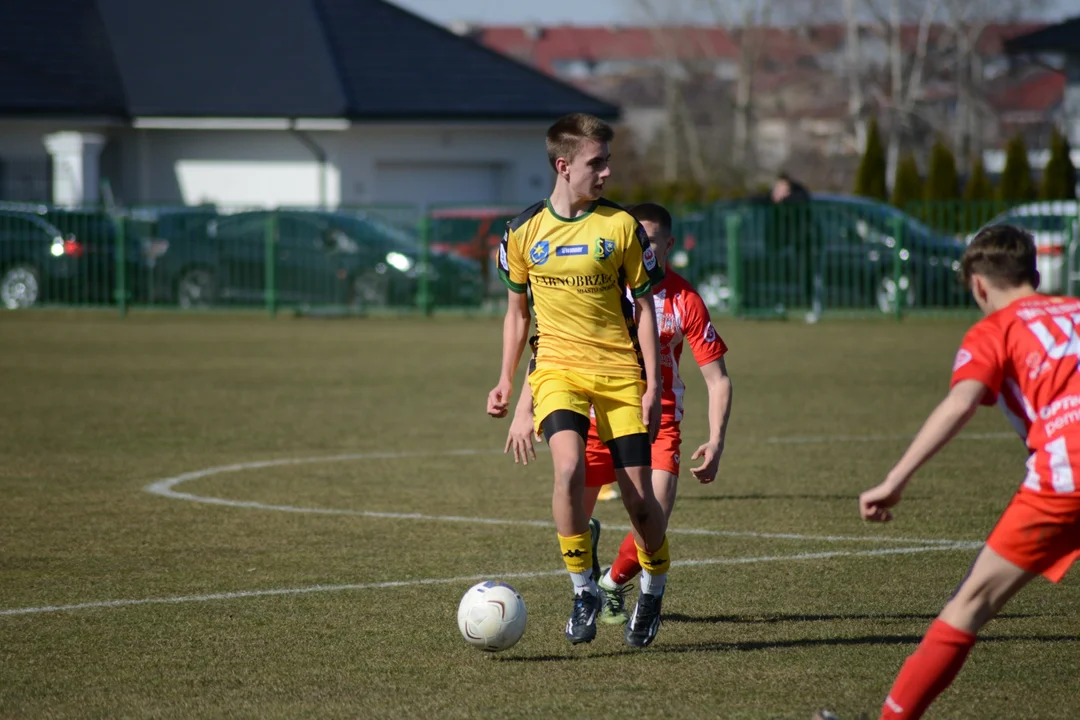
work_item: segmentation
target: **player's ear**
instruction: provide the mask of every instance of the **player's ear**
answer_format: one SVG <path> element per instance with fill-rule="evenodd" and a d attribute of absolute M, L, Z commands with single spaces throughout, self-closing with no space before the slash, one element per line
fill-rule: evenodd
<path fill-rule="evenodd" d="M 971 277 L 971 291 L 979 303 L 982 304 L 986 302 L 988 298 L 988 290 L 986 280 L 980 275 L 974 273 Z"/>
<path fill-rule="evenodd" d="M 565 178 L 567 173 L 569 169 L 569 163 L 566 159 L 562 157 L 558 157 L 555 161 L 555 169 L 557 174 Z"/>

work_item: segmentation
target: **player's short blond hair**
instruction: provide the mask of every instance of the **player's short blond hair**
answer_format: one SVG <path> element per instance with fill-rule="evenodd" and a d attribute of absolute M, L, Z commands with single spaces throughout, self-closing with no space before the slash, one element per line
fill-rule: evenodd
<path fill-rule="evenodd" d="M 569 162 L 573 160 L 579 150 L 583 140 L 589 139 L 609 144 L 614 138 L 614 131 L 606 122 L 592 115 L 581 113 L 574 113 L 562 117 L 549 127 L 546 137 L 546 148 L 551 166 L 555 170 L 557 158 L 562 158 Z"/>

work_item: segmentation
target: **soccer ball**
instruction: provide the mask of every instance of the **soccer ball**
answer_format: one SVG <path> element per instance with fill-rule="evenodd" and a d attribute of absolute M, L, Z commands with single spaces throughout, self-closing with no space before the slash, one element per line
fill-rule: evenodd
<path fill-rule="evenodd" d="M 458 610 L 458 627 L 465 640 L 478 649 L 489 652 L 496 652 L 510 648 L 519 641 L 525 631 L 527 614 L 523 599 L 511 586 L 497 581 L 485 581 L 472 586 L 461 599 Z"/>

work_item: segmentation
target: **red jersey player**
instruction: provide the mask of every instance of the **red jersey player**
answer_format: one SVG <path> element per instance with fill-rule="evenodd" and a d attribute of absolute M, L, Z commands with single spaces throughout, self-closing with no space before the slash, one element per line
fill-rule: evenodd
<path fill-rule="evenodd" d="M 861 517 L 873 521 L 888 521 L 912 475 L 962 428 L 980 405 L 999 404 L 1030 450 L 1024 479 L 956 593 L 929 628 L 917 650 L 905 662 L 883 706 L 881 718 L 917 719 L 957 675 L 976 639 L 976 633 L 1001 610 L 1006 601 L 1039 574 L 1057 583 L 1080 554 L 1080 335 L 1080 299 L 1037 295 L 1036 249 L 1031 235 L 1020 229 L 1004 225 L 981 230 L 962 256 L 962 276 L 986 316 L 968 331 L 955 358 L 950 393 L 930 415 L 913 442 L 883 482 L 859 495 Z"/>
<path fill-rule="evenodd" d="M 659 433 L 652 445 L 652 483 L 654 492 L 668 519 L 673 509 L 681 463 L 680 450 L 685 385 L 678 371 L 684 340 L 688 341 L 708 387 L 710 438 L 695 451 L 692 459 L 702 462 L 690 471 L 702 484 L 714 481 L 722 452 L 731 403 L 731 384 L 723 358 L 728 348 L 716 331 L 701 297 L 681 276 L 667 269 L 663 280 L 652 288 L 659 334 L 662 389 L 662 415 Z M 628 584 L 641 570 L 633 535 L 628 532 L 611 567 L 599 580 L 598 586 L 605 600 L 598 620 L 608 624 L 624 624 L 629 618 L 625 609 L 625 593 L 632 587 Z M 600 489 L 617 481 L 609 449 L 600 441 L 594 417 L 587 437 L 585 507 L 591 517 Z M 656 203 L 642 203 L 628 209 L 645 230 L 658 263 L 663 267 L 674 244 L 670 212 Z M 507 450 L 513 448 L 515 457 L 526 461 L 532 453 L 533 428 L 530 395 L 526 386 L 521 396 L 507 442 Z M 594 546 L 599 538 L 599 524 L 595 519 L 590 522 Z M 598 562 L 594 570 L 600 576 Z M 633 488 L 624 488 L 624 495 Z"/>

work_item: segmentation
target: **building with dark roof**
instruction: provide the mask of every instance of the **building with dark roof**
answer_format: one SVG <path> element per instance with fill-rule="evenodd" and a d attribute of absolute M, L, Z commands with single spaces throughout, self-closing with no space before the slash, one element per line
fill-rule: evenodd
<path fill-rule="evenodd" d="M 35 0 L 31 3 L 0 3 L 0 199 L 96 202 L 107 178 L 109 192 L 124 203 L 215 202 L 221 204 L 522 203 L 547 193 L 551 177 L 541 138 L 545 127 L 567 112 L 588 112 L 614 120 L 619 109 L 548 75 L 426 21 L 383 0 L 167 0 Z"/>

